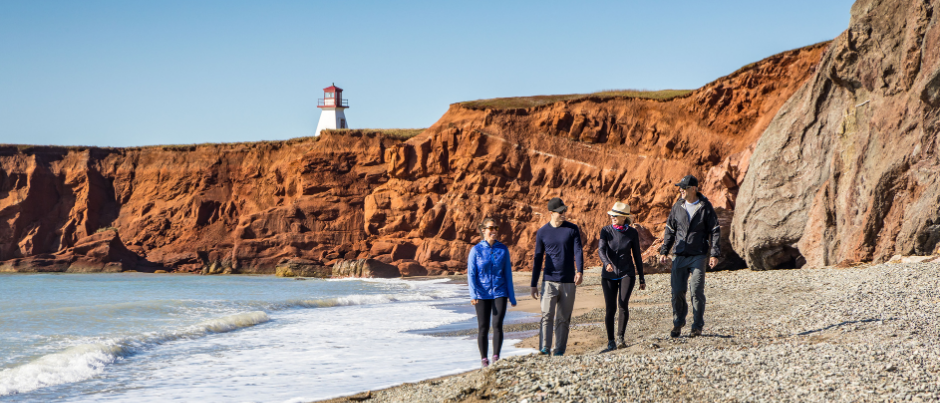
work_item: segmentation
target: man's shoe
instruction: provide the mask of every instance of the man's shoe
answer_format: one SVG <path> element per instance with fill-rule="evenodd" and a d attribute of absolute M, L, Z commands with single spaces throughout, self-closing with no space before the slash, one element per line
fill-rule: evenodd
<path fill-rule="evenodd" d="M 552 355 L 557 356 L 562 356 L 565 354 L 562 352 L 557 352 L 557 351 Z"/>
<path fill-rule="evenodd" d="M 539 351 L 540 355 L 550 355 L 550 352 L 548 348 L 543 348 Z"/>
<path fill-rule="evenodd" d="M 623 337 L 617 337 L 616 342 L 616 348 L 620 349 L 625 348 L 626 348 L 626 345 Z"/>
<path fill-rule="evenodd" d="M 700 329 L 692 329 L 690 335 L 690 337 L 697 337 L 702 336 L 702 330 Z"/>
<path fill-rule="evenodd" d="M 608 351 L 613 351 L 617 349 L 617 345 L 615 341 L 614 340 L 610 340 L 605 350 L 605 352 Z"/>
<path fill-rule="evenodd" d="M 670 333 L 670 337 L 674 338 L 678 338 L 680 336 L 681 330 L 681 326 L 674 326 L 671 332 Z"/>

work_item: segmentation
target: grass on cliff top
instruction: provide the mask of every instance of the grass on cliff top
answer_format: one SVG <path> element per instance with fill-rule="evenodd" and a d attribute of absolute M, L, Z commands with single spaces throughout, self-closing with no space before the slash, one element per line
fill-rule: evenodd
<path fill-rule="evenodd" d="M 420 128 L 422 129 L 328 129 L 329 132 L 339 134 L 343 134 L 353 132 L 361 132 L 365 133 L 370 132 L 377 132 L 387 137 L 406 140 L 416 136 L 426 129 Z"/>
<path fill-rule="evenodd" d="M 592 93 L 582 94 L 552 95 L 521 97 L 498 98 L 461 102 L 460 105 L 471 109 L 522 109 L 552 104 L 556 102 L 596 98 L 606 99 L 613 98 L 627 98 L 648 99 L 664 101 L 689 94 L 693 90 L 668 90 L 648 91 L 627 89 L 619 90 L 604 90 Z"/>
<path fill-rule="evenodd" d="M 40 145 L 20 144 L 0 144 L 0 148 L 15 148 L 20 152 L 29 153 L 41 149 L 68 151 L 102 150 L 110 151 L 160 148 L 164 150 L 185 151 L 194 151 L 198 147 L 226 145 L 228 146 L 241 145 L 255 146 L 275 144 L 291 145 L 308 141 L 316 141 L 320 138 L 316 136 L 309 136 L 280 140 L 266 140 L 247 142 L 217 143 L 182 144 L 172 144 L 119 147 L 95 146 Z M 406 140 L 422 133 L 425 129 L 338 129 L 329 131 L 334 133 L 341 134 L 353 132 L 376 132 L 391 138 Z"/>

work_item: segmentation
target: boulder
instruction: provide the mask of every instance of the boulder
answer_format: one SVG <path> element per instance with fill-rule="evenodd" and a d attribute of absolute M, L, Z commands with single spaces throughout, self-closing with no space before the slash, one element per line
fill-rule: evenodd
<path fill-rule="evenodd" d="M 400 260 L 397 264 L 400 274 L 404 277 L 420 276 L 424 276 L 428 275 L 428 270 L 418 262 L 413 260 Z"/>
<path fill-rule="evenodd" d="M 937 1 L 927 2 L 859 0 L 853 5 L 848 29 L 831 43 L 811 78 L 781 108 L 758 141 L 739 191 L 732 229 L 733 246 L 747 262 L 747 266 L 755 270 L 784 269 L 806 265 L 815 267 L 862 262 L 883 262 L 895 255 L 929 255 L 940 243 L 940 177 L 935 173 L 940 172 L 940 111 L 931 95 L 940 71 L 940 15 Z"/>
<path fill-rule="evenodd" d="M 398 267 L 372 259 L 358 259 L 354 260 L 345 260 L 335 264 L 332 269 L 332 277 L 337 278 L 355 277 L 356 278 L 392 278 L 401 277 Z"/>
<path fill-rule="evenodd" d="M 332 275 L 332 268 L 327 266 L 320 265 L 315 261 L 298 258 L 294 258 L 281 262 L 276 268 L 276 275 L 279 277 L 303 277 L 330 278 Z"/>

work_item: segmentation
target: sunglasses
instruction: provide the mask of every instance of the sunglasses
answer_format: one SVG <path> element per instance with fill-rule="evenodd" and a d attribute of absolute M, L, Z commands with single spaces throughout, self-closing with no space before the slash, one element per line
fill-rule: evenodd
<path fill-rule="evenodd" d="M 488 226 L 483 228 L 485 230 L 489 230 L 498 231 L 499 226 Z"/>

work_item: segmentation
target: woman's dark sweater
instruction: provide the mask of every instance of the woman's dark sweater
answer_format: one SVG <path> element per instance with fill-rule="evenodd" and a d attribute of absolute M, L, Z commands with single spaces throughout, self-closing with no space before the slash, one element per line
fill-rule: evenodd
<path fill-rule="evenodd" d="M 601 229 L 598 248 L 599 257 L 603 264 L 602 271 L 602 278 L 616 279 L 628 276 L 632 277 L 638 275 L 640 284 L 645 282 L 642 259 L 642 253 L 640 249 L 638 232 L 635 228 L 629 227 L 623 232 L 614 229 L 611 224 Z M 615 267 L 613 272 L 607 272 L 606 268 L 607 264 L 611 264 Z"/>

